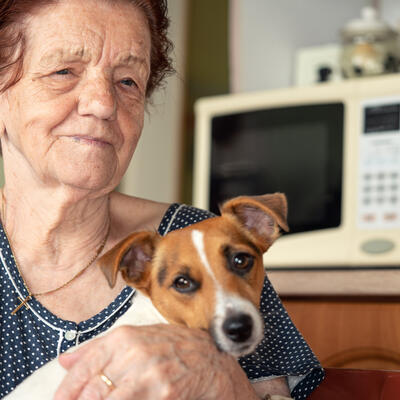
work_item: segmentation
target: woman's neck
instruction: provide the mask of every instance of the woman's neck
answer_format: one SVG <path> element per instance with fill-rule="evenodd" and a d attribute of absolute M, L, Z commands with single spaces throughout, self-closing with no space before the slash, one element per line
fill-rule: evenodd
<path fill-rule="evenodd" d="M 63 190 L 52 190 L 51 193 L 45 190 L 39 190 L 29 194 L 24 191 L 17 191 L 5 186 L 3 190 L 1 213 L 2 221 L 16 256 L 20 265 L 40 266 L 43 271 L 59 269 L 75 269 L 76 265 L 82 264 L 86 254 L 91 254 L 96 250 L 106 235 L 110 222 L 109 196 L 105 195 L 95 198 L 90 198 L 79 193 Z"/>

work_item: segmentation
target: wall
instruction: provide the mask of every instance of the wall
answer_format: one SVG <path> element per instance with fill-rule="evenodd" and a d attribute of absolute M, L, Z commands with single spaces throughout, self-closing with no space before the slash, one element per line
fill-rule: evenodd
<path fill-rule="evenodd" d="M 128 170 L 119 188 L 120 191 L 128 194 L 166 202 L 172 202 L 177 200 L 179 195 L 179 170 L 181 163 L 181 136 L 184 88 L 183 73 L 184 69 L 186 29 L 185 25 L 187 8 L 187 0 L 169 0 L 169 13 L 171 20 L 170 36 L 175 46 L 173 57 L 175 61 L 175 68 L 178 73 L 168 79 L 166 88 L 153 96 L 153 105 L 148 106 L 148 112 L 145 119 L 145 126 L 140 141 Z"/>
<path fill-rule="evenodd" d="M 182 136 L 183 162 L 184 168 L 181 169 L 181 192 L 180 201 L 187 203 L 192 203 L 194 127 L 195 120 L 194 109 L 195 102 L 200 98 L 230 93 L 229 87 L 228 20 L 229 0 L 190 0 L 187 23 L 187 64 L 185 70 L 185 95 L 183 132 Z"/>
<path fill-rule="evenodd" d="M 232 91 L 237 92 L 287 87 L 293 83 L 293 67 L 295 51 L 302 47 L 331 44 L 339 41 L 339 30 L 351 19 L 358 17 L 363 6 L 371 4 L 366 0 L 279 0 L 231 0 L 231 50 L 231 85 Z M 397 0 L 382 0 L 381 5 L 382 15 L 384 19 L 393 24 L 400 22 L 400 8 Z"/>

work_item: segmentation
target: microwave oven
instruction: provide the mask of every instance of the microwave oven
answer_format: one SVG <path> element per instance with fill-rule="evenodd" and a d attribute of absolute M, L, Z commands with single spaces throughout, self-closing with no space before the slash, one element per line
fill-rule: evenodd
<path fill-rule="evenodd" d="M 193 189 L 193 205 L 218 213 L 218 205 L 226 199 L 240 195 L 254 195 L 277 192 L 284 192 L 288 199 L 288 221 L 290 232 L 281 236 L 268 252 L 265 261 L 269 268 L 287 269 L 307 268 L 400 268 L 400 74 L 303 87 L 220 96 L 200 99 L 195 106 L 195 143 Z"/>

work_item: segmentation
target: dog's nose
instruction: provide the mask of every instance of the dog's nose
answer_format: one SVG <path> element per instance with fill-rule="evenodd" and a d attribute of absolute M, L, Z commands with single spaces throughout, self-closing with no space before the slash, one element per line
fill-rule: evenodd
<path fill-rule="evenodd" d="M 253 319 L 247 314 L 238 314 L 230 317 L 225 320 L 223 324 L 222 328 L 227 337 L 231 340 L 235 342 L 243 342 L 249 339 L 252 333 L 253 323 Z"/>

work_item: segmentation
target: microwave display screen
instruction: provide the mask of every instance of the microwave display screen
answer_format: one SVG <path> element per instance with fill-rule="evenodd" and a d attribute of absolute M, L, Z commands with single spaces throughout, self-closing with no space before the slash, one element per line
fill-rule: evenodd
<path fill-rule="evenodd" d="M 229 198 L 241 195 L 257 195 L 266 193 L 281 192 L 287 194 L 289 210 L 288 221 L 291 233 L 303 232 L 340 226 L 342 187 L 343 136 L 344 107 L 342 103 L 335 103 L 256 110 L 214 117 L 212 123 L 210 201 L 210 210 L 218 214 L 218 204 Z"/>
<path fill-rule="evenodd" d="M 374 133 L 392 131 L 398 131 L 400 127 L 400 104 L 390 104 L 392 105 L 377 106 L 369 107 L 365 108 L 364 129 L 364 133 Z"/>

